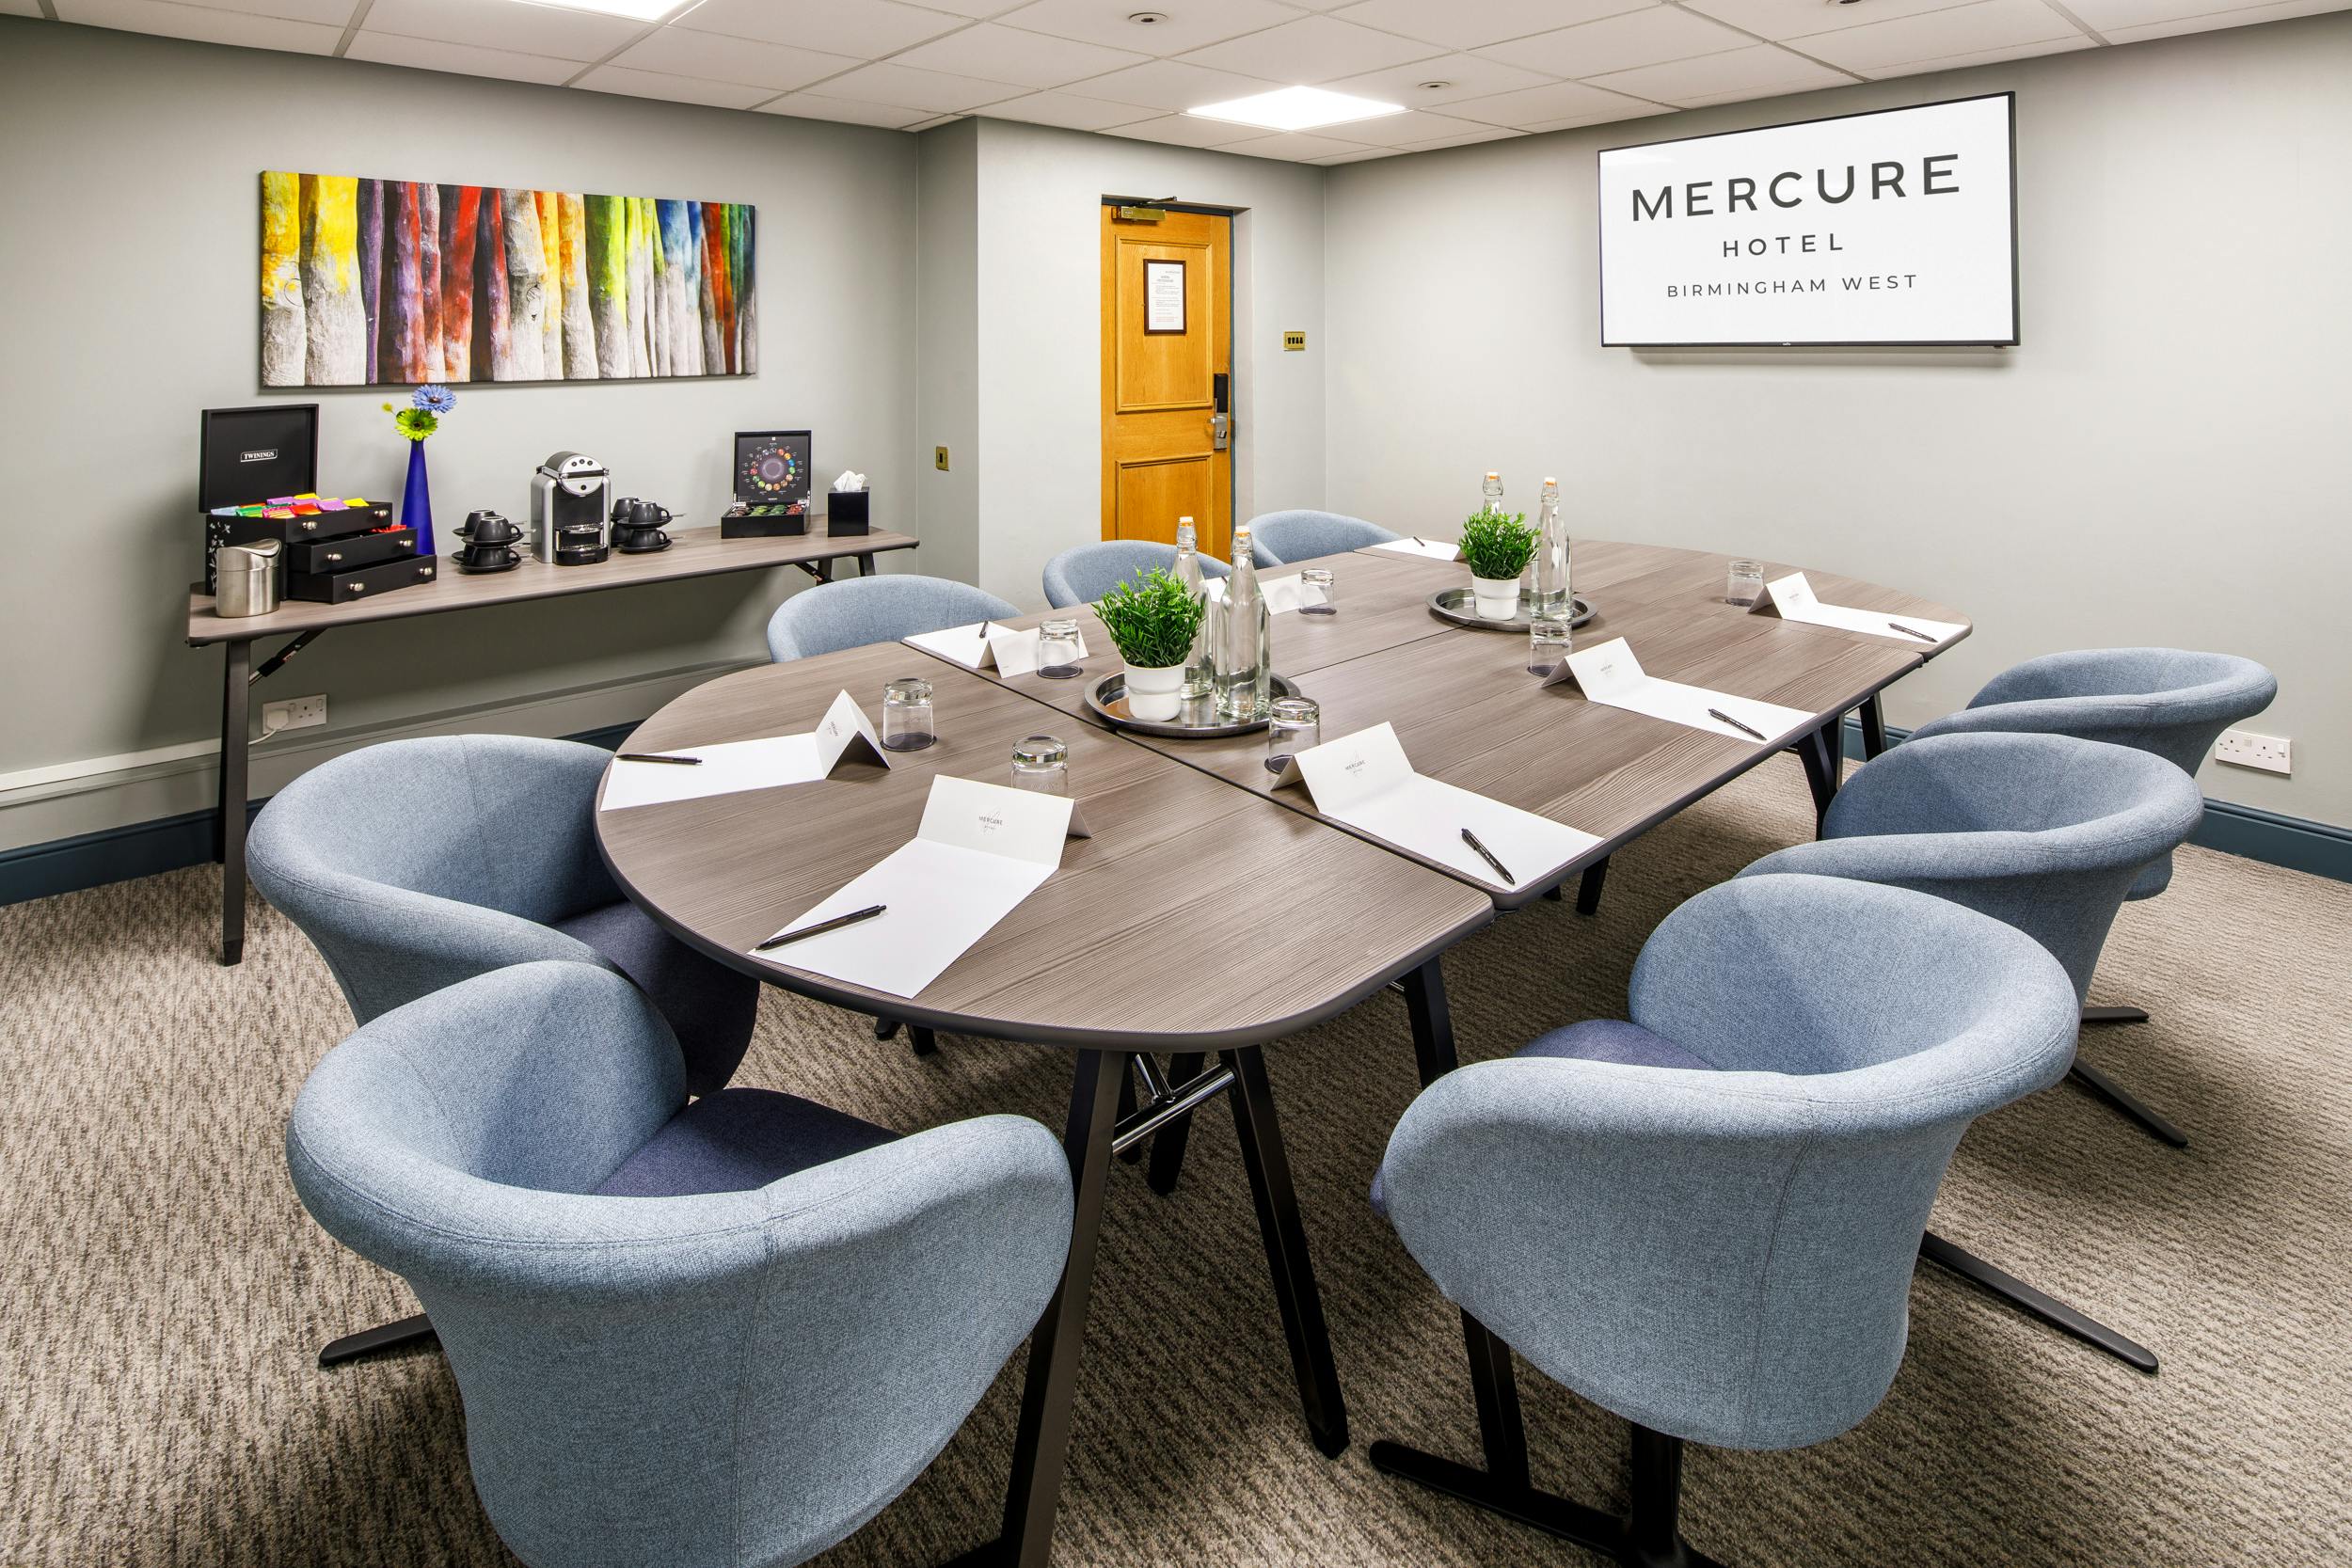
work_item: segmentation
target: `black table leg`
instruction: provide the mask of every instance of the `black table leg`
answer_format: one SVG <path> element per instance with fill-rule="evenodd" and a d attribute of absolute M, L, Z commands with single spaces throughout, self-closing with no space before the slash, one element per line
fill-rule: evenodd
<path fill-rule="evenodd" d="M 1222 1053 L 1236 1077 L 1229 1097 L 1311 1439 L 1327 1457 L 1337 1457 L 1347 1446 L 1346 1414 L 1301 1217 L 1260 1048 L 1250 1047 Z"/>
<path fill-rule="evenodd" d="M 1837 787 L 1840 770 L 1838 751 L 1832 747 L 1842 722 L 1841 719 L 1799 738 L 1793 745 L 1803 762 L 1816 807 L 1817 832 L 1829 808 Z"/>
<path fill-rule="evenodd" d="M 1609 866 L 1609 858 L 1605 856 L 1585 867 L 1581 874 L 1575 907 L 1577 913 L 1583 916 L 1593 916 L 1597 912 Z"/>
<path fill-rule="evenodd" d="M 1031 1338 L 1001 1537 L 955 1559 L 948 1568 L 1045 1568 L 1051 1554 L 1052 1536 L 1069 1444 L 1076 1370 L 1084 1336 L 1120 1082 L 1130 1071 L 1125 1054 L 1113 1052 L 1083 1051 L 1077 1059 L 1064 1140 L 1073 1178 L 1075 1202 L 1070 1248 L 1062 1279 Z"/>
<path fill-rule="evenodd" d="M 241 962 L 245 928 L 246 883 L 245 846 L 248 784 L 248 719 L 251 641 L 234 640 L 224 643 L 224 677 L 219 760 L 217 858 L 222 867 L 221 965 L 231 966 Z"/>
<path fill-rule="evenodd" d="M 1858 710 L 1858 716 L 1863 754 L 1866 761 L 1874 759 L 1885 752 L 1888 744 L 1881 697 L 1875 692 L 1865 700 Z"/>
<path fill-rule="evenodd" d="M 860 577 L 874 576 L 876 571 L 874 555 L 869 551 L 856 556 Z"/>
<path fill-rule="evenodd" d="M 1438 958 L 1433 957 L 1403 979 L 1421 1079 L 1424 1087 L 1458 1065 L 1448 1003 Z"/>
<path fill-rule="evenodd" d="M 1189 1115 L 1176 1118 L 1152 1135 L 1147 1179 L 1153 1191 L 1164 1197 L 1172 1194 L 1177 1184 L 1186 1149 L 1192 1118 Z M 1205 1067 L 1205 1053 L 1188 1053 L 1172 1055 L 1168 1071 L 1171 1082 L 1181 1085 L 1199 1076 Z"/>

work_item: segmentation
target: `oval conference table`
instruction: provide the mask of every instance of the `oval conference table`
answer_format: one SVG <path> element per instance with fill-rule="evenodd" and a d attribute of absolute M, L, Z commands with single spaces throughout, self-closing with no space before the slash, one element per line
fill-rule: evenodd
<path fill-rule="evenodd" d="M 1269 788 L 1262 736 L 1186 742 L 1105 729 L 1083 705 L 1083 681 L 1002 676 L 892 642 L 723 675 L 673 701 L 632 734 L 624 750 L 670 751 L 810 730 L 843 689 L 871 707 L 887 679 L 918 673 L 935 685 L 938 742 L 882 767 L 850 760 L 818 782 L 597 814 L 598 845 L 622 888 L 670 932 L 718 960 L 805 996 L 911 1025 L 1069 1050 L 1075 1070 L 1064 1137 L 1077 1204 L 1062 1286 L 1033 1336 L 1002 1534 L 958 1563 L 1045 1563 L 1069 1437 L 1071 1404 L 1111 1157 L 1151 1145 L 1152 1185 L 1172 1190 L 1191 1113 L 1223 1092 L 1234 1119 L 1311 1438 L 1329 1456 L 1346 1447 L 1346 1416 L 1261 1050 L 1392 985 L 1404 990 L 1423 1083 L 1455 1065 L 1439 956 L 1506 911 L 1580 879 L 1580 908 L 1591 912 L 1610 850 L 1766 759 L 1795 750 L 1821 810 L 1836 788 L 1840 725 L 1859 710 L 1867 754 L 1883 745 L 1877 693 L 1966 634 L 1964 618 L 1930 601 L 1827 572 L 1807 573 L 1821 601 L 1962 624 L 1963 632 L 1937 645 L 1790 622 L 1723 604 L 1726 557 L 1657 546 L 1579 541 L 1576 589 L 1597 610 L 1577 644 L 1627 636 L 1647 673 L 1802 709 L 1805 723 L 1762 742 L 1709 734 L 1586 701 L 1571 685 L 1544 688 L 1528 673 L 1525 637 L 1451 626 L 1427 610 L 1429 594 L 1462 582 L 1459 564 L 1374 548 L 1307 562 L 1335 571 L 1337 614 L 1273 617 L 1274 666 L 1321 703 L 1326 739 L 1389 721 L 1418 770 L 1597 835 L 1594 847 L 1511 895 L 1318 816 L 1304 790 Z M 1071 786 L 1091 837 L 1072 839 L 1053 877 L 913 999 L 859 988 L 749 954 L 750 948 L 914 837 L 933 776 L 1005 781 L 1014 743 L 1043 730 L 1068 742 Z M 1977 1278 L 2084 1338 L 2098 1326 L 1951 1248 Z M 1104 629 L 1079 609 L 1089 651 L 1088 681 L 1119 667 Z"/>

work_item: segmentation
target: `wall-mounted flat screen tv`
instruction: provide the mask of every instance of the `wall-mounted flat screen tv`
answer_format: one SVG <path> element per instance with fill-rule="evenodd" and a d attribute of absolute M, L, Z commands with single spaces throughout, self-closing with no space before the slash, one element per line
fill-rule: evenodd
<path fill-rule="evenodd" d="M 1606 346 L 2013 345 L 2019 341 L 2014 184 L 2014 94 L 1999 94 L 1601 150 L 1598 170 L 1602 344 Z"/>

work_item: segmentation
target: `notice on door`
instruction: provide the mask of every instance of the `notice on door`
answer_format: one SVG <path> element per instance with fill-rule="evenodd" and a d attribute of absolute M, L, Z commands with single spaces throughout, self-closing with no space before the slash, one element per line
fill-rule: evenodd
<path fill-rule="evenodd" d="M 1182 334 L 1186 330 L 1185 309 L 1185 263 L 1180 260 L 1147 260 L 1144 263 L 1146 334 Z"/>

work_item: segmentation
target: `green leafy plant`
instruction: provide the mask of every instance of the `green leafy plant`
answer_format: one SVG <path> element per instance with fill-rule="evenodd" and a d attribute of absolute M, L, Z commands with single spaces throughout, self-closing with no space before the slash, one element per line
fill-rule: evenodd
<path fill-rule="evenodd" d="M 1471 514 L 1461 529 L 1458 553 L 1475 577 L 1492 580 L 1518 578 L 1533 556 L 1538 539 L 1537 531 L 1525 524 L 1524 514 L 1505 514 L 1483 511 Z"/>
<path fill-rule="evenodd" d="M 1139 574 L 1136 582 L 1116 585 L 1093 607 L 1126 663 L 1137 669 L 1163 669 L 1184 664 L 1205 611 L 1205 602 L 1164 568 L 1153 568 L 1147 574 Z"/>

